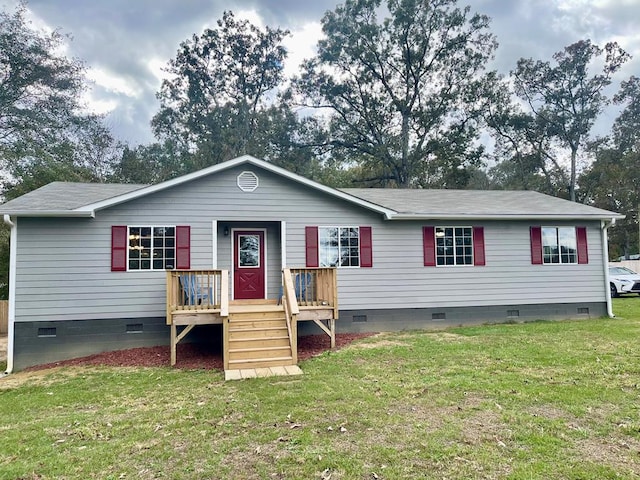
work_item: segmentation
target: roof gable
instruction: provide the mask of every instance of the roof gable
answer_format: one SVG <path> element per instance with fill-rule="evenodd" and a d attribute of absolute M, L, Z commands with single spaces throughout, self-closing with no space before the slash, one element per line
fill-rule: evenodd
<path fill-rule="evenodd" d="M 393 215 L 394 211 L 341 191 L 324 185 L 296 174 L 267 162 L 248 155 L 245 155 L 183 176 L 153 185 L 112 198 L 86 205 L 77 209 L 77 211 L 93 212 L 176 186 L 186 183 L 242 165 L 253 165 L 311 188 L 379 213 L 389 217 Z"/>

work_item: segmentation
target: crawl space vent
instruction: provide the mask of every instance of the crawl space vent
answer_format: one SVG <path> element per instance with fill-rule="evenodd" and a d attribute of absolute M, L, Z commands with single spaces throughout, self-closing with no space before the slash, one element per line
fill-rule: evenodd
<path fill-rule="evenodd" d="M 143 324 L 139 323 L 140 324 L 127 324 L 126 327 L 126 333 L 142 333 L 143 331 Z"/>
<path fill-rule="evenodd" d="M 46 327 L 42 328 L 38 328 L 38 337 L 56 337 L 56 328 L 54 327 Z"/>
<path fill-rule="evenodd" d="M 237 184 L 240 189 L 245 192 L 252 192 L 257 189 L 259 184 L 259 180 L 256 174 L 250 171 L 244 171 L 238 175 L 237 180 Z"/>

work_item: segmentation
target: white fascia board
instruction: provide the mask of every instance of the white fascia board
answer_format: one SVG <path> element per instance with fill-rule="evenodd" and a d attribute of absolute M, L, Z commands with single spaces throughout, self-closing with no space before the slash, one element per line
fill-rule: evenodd
<path fill-rule="evenodd" d="M 74 212 L 90 212 L 95 215 L 95 211 L 117 205 L 135 199 L 169 188 L 235 167 L 242 164 L 251 164 L 289 179 L 293 181 L 370 210 L 383 214 L 388 218 L 396 212 L 358 198 L 293 173 L 267 162 L 248 155 L 240 157 L 170 180 L 146 187 L 115 197 L 78 208 Z"/>
<path fill-rule="evenodd" d="M 66 217 L 95 218 L 95 215 L 93 211 L 76 210 L 34 210 L 32 211 L 24 211 L 2 212 L 3 215 L 9 215 L 13 217 Z"/>
<path fill-rule="evenodd" d="M 482 215 L 468 214 L 470 215 L 458 214 L 434 214 L 430 215 L 416 214 L 399 214 L 390 216 L 389 220 L 428 220 L 432 221 L 437 220 L 525 220 L 534 220 L 538 221 L 549 220 L 586 220 L 595 221 L 617 219 L 622 219 L 626 216 L 617 214 L 613 215 L 589 215 L 581 214 L 577 215 L 565 214 L 541 214 L 519 215 L 500 214 Z"/>

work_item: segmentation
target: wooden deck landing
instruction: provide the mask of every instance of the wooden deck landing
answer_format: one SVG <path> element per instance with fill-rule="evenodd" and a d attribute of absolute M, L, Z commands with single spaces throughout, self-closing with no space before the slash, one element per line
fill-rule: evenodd
<path fill-rule="evenodd" d="M 296 365 L 291 365 L 289 366 L 262 368 L 248 369 L 225 370 L 225 380 L 238 380 L 252 378 L 279 376 L 285 376 L 302 375 L 303 373 L 301 369 Z"/>

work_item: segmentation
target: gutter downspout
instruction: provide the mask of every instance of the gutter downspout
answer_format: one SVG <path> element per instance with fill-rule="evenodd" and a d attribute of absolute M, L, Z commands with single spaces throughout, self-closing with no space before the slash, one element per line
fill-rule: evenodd
<path fill-rule="evenodd" d="M 10 227 L 10 251 L 9 274 L 8 316 L 8 322 L 7 366 L 5 374 L 9 374 L 13 372 L 14 342 L 15 303 L 15 287 L 17 251 L 17 219 L 12 222 L 10 215 L 4 214 L 4 223 Z"/>
<path fill-rule="evenodd" d="M 601 221 L 602 241 L 602 250 L 605 285 L 605 292 L 607 308 L 607 313 L 610 318 L 615 318 L 612 308 L 612 304 L 611 293 L 609 285 L 610 282 L 609 277 L 608 245 L 608 228 L 616 224 L 616 219 L 612 218 L 610 222 L 603 220 Z"/>

